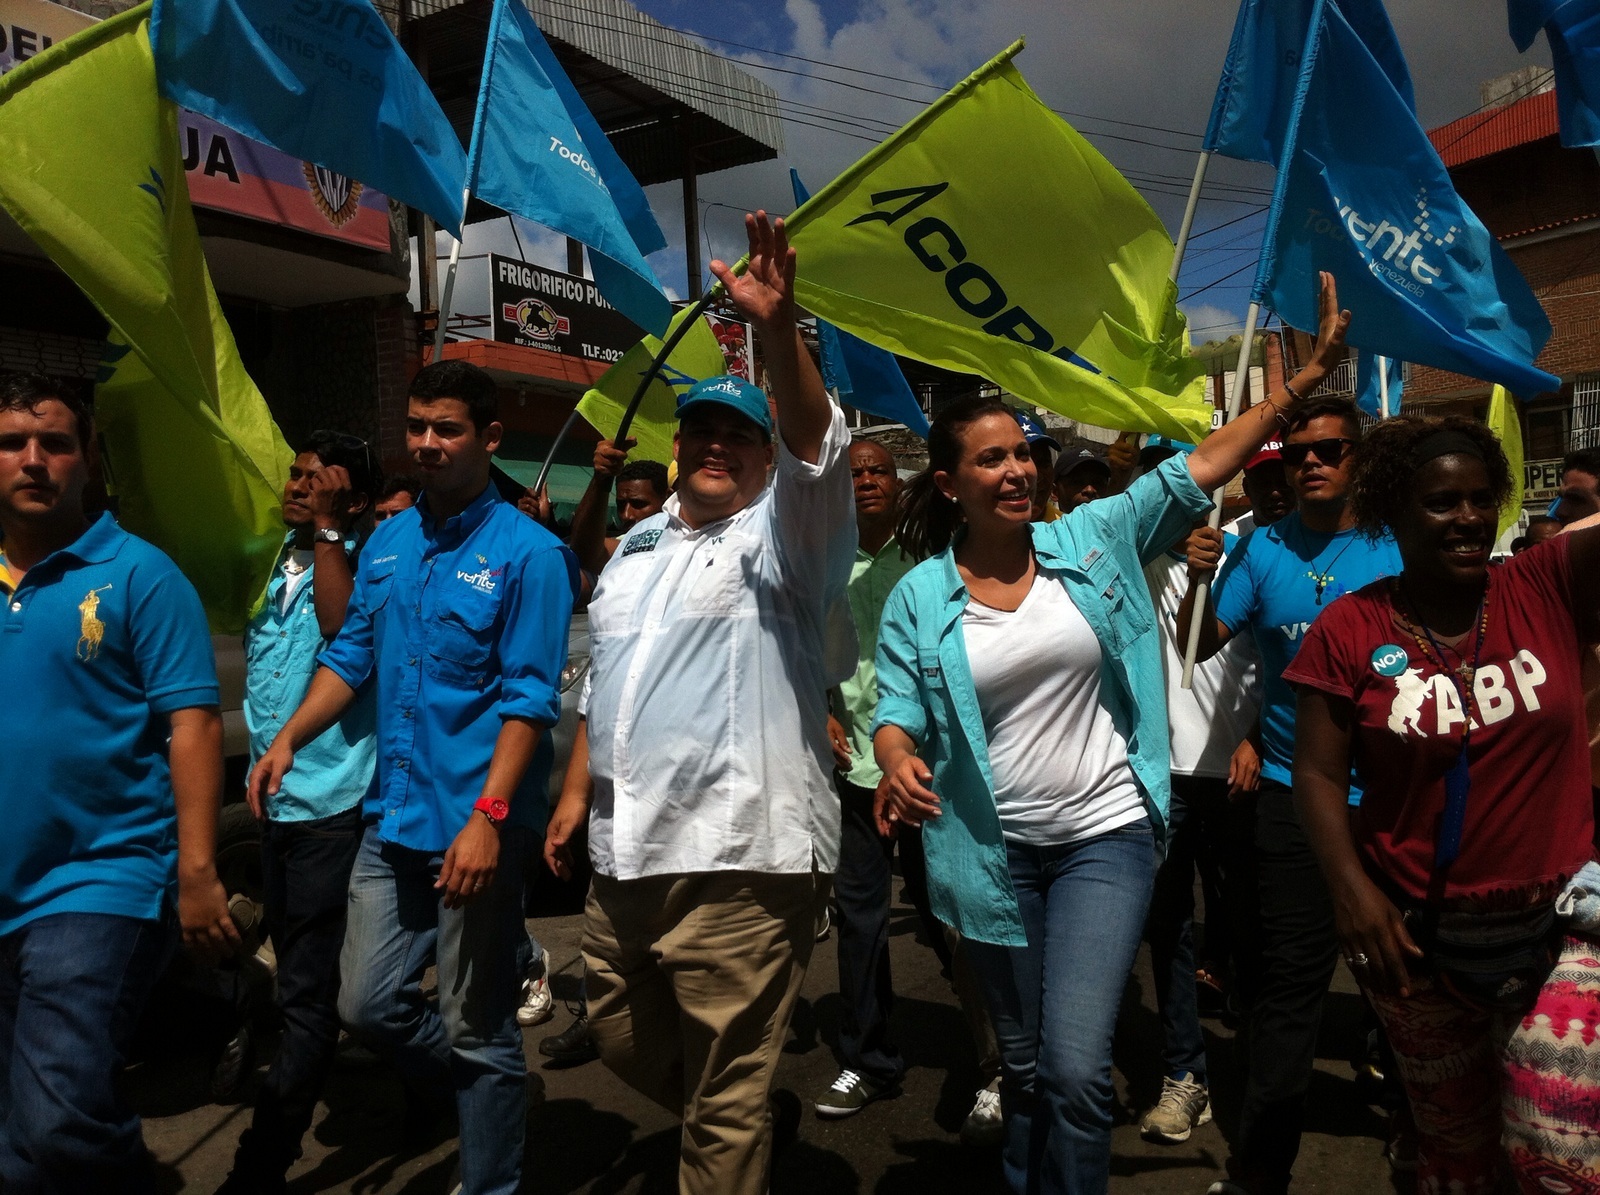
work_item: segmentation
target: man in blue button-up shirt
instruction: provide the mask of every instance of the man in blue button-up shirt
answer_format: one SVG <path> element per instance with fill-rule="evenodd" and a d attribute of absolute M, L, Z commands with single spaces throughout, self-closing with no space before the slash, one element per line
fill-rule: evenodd
<path fill-rule="evenodd" d="M 252 795 L 275 794 L 291 772 L 295 751 L 333 724 L 365 684 L 375 684 L 378 714 L 377 789 L 365 808 L 368 824 L 351 879 L 339 1009 L 350 1030 L 393 1053 L 415 1101 L 454 1085 L 460 1118 L 461 1177 L 465 1195 L 509 1195 L 519 1187 L 524 1138 L 526 1065 L 515 1014 L 521 995 L 515 954 L 523 937 L 522 891 L 529 832 L 542 824 L 551 750 L 545 731 L 559 719 L 559 685 L 577 580 L 576 561 L 552 535 L 499 499 L 490 482 L 490 459 L 501 438 L 494 381 L 474 366 L 447 360 L 421 369 L 411 385 L 406 441 L 425 483 L 418 505 L 380 524 L 363 552 L 345 625 L 325 654 L 305 700 L 251 774 Z M 421 976 L 437 963 L 439 1011 L 421 998 Z"/>
<path fill-rule="evenodd" d="M 349 878 L 363 833 L 361 806 L 373 782 L 375 758 L 375 694 L 369 685 L 336 723 L 302 748 L 278 792 L 252 808 L 262 823 L 262 858 L 265 919 L 277 958 L 277 993 L 285 1027 L 277 1053 L 258 1094 L 251 1126 L 242 1136 L 233 1169 L 217 1195 L 244 1195 L 282 1188 L 285 1173 L 297 1158 L 324 1080 L 334 1058 L 340 1027 L 336 1004 Z M 307 691 L 321 652 L 342 627 L 353 588 L 357 522 L 371 511 L 379 478 L 369 445 L 355 437 L 322 430 L 313 434 L 290 466 L 281 511 L 289 530 L 263 606 L 247 627 L 244 708 L 254 759 L 265 754 Z"/>

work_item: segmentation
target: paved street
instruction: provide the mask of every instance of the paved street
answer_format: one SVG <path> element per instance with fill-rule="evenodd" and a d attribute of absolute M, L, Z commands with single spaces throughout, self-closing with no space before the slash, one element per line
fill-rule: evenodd
<path fill-rule="evenodd" d="M 774 1185 L 776 1192 L 985 1195 L 1000 1191 L 997 1154 L 965 1150 L 956 1135 L 977 1087 L 974 1056 L 962 1017 L 932 952 L 917 941 L 918 921 L 908 902 L 898 902 L 890 929 L 898 1002 L 893 1027 L 910 1066 L 903 1094 L 843 1121 L 821 1121 L 809 1103 L 836 1075 L 837 975 L 833 939 L 818 945 L 777 1081 L 805 1101 L 800 1140 L 780 1160 Z M 533 1098 L 527 1188 L 531 1195 L 649 1193 L 674 1191 L 677 1127 L 665 1113 L 628 1090 L 598 1063 L 567 1070 L 544 1069 L 535 1045 L 571 1019 L 559 1000 L 554 1021 L 526 1032 Z M 402 1141 L 400 1086 L 389 1070 L 346 1042 L 305 1155 L 291 1175 L 290 1192 L 445 1195 L 456 1182 L 454 1141 Z M 170 1191 L 211 1192 L 226 1173 L 249 1106 L 211 1103 L 206 1083 L 219 1029 L 174 999 L 149 1035 L 145 1058 L 128 1076 Z M 1159 1088 L 1159 1028 L 1145 951 L 1126 996 L 1116 1050 L 1119 1113 L 1111 1189 L 1121 1195 L 1161 1191 L 1198 1195 L 1219 1175 L 1237 1107 L 1237 1082 L 1228 1068 L 1212 1077 L 1218 1118 L 1181 1146 L 1157 1147 L 1139 1140 L 1134 1110 L 1148 1107 Z M 1394 1190 L 1382 1153 L 1383 1120 L 1358 1100 L 1348 1060 L 1360 1039 L 1359 1001 L 1348 975 L 1341 971 L 1330 999 L 1296 1188 L 1301 1193 Z M 529 923 L 552 956 L 557 997 L 578 993 L 580 917 L 563 915 Z M 1228 1058 L 1231 1034 L 1216 1020 L 1206 1022 L 1215 1060 Z"/>

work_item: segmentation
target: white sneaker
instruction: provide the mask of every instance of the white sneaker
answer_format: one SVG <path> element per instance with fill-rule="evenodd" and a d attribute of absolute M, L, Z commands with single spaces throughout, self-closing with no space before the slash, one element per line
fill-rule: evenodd
<path fill-rule="evenodd" d="M 553 1000 L 548 981 L 548 953 L 542 947 L 540 954 L 530 965 L 522 987 L 522 1001 L 516 1012 L 516 1018 L 519 1025 L 525 1027 L 535 1026 L 551 1019 L 553 1015 Z"/>
<path fill-rule="evenodd" d="M 975 1148 L 989 1148 L 1003 1144 L 1004 1128 L 999 1092 L 989 1087 L 978 1090 L 975 1102 L 960 1130 L 960 1139 L 964 1145 Z"/>
<path fill-rule="evenodd" d="M 1184 1077 L 1164 1077 L 1162 1092 L 1157 1104 L 1147 1115 L 1141 1125 L 1141 1136 L 1146 1140 L 1161 1143 L 1180 1143 L 1188 1140 L 1194 1128 L 1210 1122 L 1212 1118 L 1207 1088 L 1195 1080 L 1191 1072 L 1184 1072 Z"/>

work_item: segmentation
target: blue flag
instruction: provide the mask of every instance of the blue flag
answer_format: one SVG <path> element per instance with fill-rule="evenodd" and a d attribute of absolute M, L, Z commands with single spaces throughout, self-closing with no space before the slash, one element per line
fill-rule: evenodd
<path fill-rule="evenodd" d="M 1561 142 L 1568 147 L 1600 146 L 1600 0 L 1566 0 L 1565 4 L 1548 0 L 1508 0 L 1511 33 L 1520 50 L 1528 50 L 1540 26 L 1544 29 L 1550 49 L 1555 80 Z"/>
<path fill-rule="evenodd" d="M 614 149 L 554 55 L 537 24 L 529 20 L 524 29 L 529 47 L 538 63 L 554 86 L 640 253 L 646 255 L 665 248 L 667 242 L 644 192 Z"/>
<path fill-rule="evenodd" d="M 1507 0 L 1509 32 L 1519 51 L 1526 52 L 1537 38 L 1537 34 L 1563 5 L 1564 0 Z"/>
<path fill-rule="evenodd" d="M 596 166 L 594 153 L 580 134 L 554 82 L 540 64 L 531 46 L 543 38 L 521 0 L 495 0 L 469 155 L 468 188 L 483 201 L 578 240 L 589 248 L 594 281 L 606 299 L 628 318 L 653 335 L 664 335 L 672 313 L 671 305 L 641 253 Z"/>
<path fill-rule="evenodd" d="M 1391 417 L 1400 413 L 1403 387 L 1402 363 L 1395 359 L 1363 351 L 1358 354 L 1356 381 L 1356 403 L 1360 410 L 1374 418 L 1385 418 L 1383 381 L 1387 380 L 1387 415 Z"/>
<path fill-rule="evenodd" d="M 1348 341 L 1360 350 L 1494 381 L 1525 397 L 1559 389 L 1559 380 L 1532 364 L 1552 332 L 1545 313 L 1510 259 L 1454 190 L 1444 165 L 1407 104 L 1334 4 L 1322 8 L 1321 29 L 1305 67 L 1271 209 L 1253 296 L 1294 327 L 1315 328 L 1318 322 L 1318 270 L 1335 273 L 1341 304 L 1354 313 Z"/>
<path fill-rule="evenodd" d="M 892 354 L 818 319 L 817 329 L 824 384 L 842 400 L 860 411 L 903 424 L 926 440 L 930 430 L 928 421 L 896 360 Z M 811 197 L 795 169 L 791 169 L 791 181 L 796 205 L 802 205 Z"/>
<path fill-rule="evenodd" d="M 1315 0 L 1242 0 L 1203 143 L 1205 150 L 1240 159 L 1278 164 L 1293 103 Z M 1381 0 L 1341 0 L 1343 13 L 1403 98 L 1408 109 L 1415 109 L 1408 68 Z"/>
<path fill-rule="evenodd" d="M 459 236 L 466 162 L 460 141 L 428 87 L 369 0 L 156 0 L 149 30 L 162 94 L 174 102 L 287 154 L 357 180 L 427 213 L 442 227 Z"/>

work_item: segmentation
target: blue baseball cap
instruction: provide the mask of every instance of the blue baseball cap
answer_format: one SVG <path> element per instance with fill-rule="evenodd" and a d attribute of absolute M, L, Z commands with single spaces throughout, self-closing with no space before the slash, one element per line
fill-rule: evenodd
<path fill-rule="evenodd" d="M 691 387 L 677 405 L 677 418 L 681 421 L 687 412 L 714 404 L 731 408 L 752 421 L 770 438 L 774 429 L 766 392 L 743 379 L 729 374 L 701 380 Z"/>
<path fill-rule="evenodd" d="M 1030 446 L 1038 442 L 1042 442 L 1059 452 L 1061 447 L 1058 441 L 1048 435 L 1043 426 L 1032 416 L 1020 410 L 1013 409 L 1012 413 L 1024 433 L 1026 441 Z"/>

